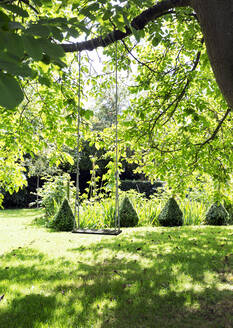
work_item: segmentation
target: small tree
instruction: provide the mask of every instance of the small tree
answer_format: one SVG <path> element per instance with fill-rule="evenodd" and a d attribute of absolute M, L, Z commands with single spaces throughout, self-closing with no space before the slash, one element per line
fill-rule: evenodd
<path fill-rule="evenodd" d="M 41 198 L 41 205 L 45 210 L 45 215 L 47 219 L 48 219 L 54 216 L 57 211 L 58 206 L 60 206 L 62 202 L 65 197 L 72 199 L 75 192 L 75 189 L 71 182 L 71 187 L 70 184 L 70 177 L 68 174 L 64 174 L 61 176 L 57 176 L 47 177 L 45 182 L 42 187 L 38 189 L 38 194 Z"/>
<path fill-rule="evenodd" d="M 125 197 L 122 202 L 119 210 L 119 214 L 121 227 L 133 227 L 137 225 L 139 220 L 138 216 L 129 199 L 127 198 L 129 197 Z"/>
<path fill-rule="evenodd" d="M 182 226 L 183 224 L 183 214 L 174 198 L 170 198 L 167 202 L 163 209 L 159 215 L 158 220 L 161 226 Z"/>
<path fill-rule="evenodd" d="M 75 219 L 72 211 L 69 204 L 68 200 L 65 198 L 62 203 L 60 207 L 51 224 L 52 227 L 59 231 L 72 231 L 72 230 L 74 226 L 74 221 Z"/>
<path fill-rule="evenodd" d="M 210 225 L 225 225 L 227 222 L 228 217 L 228 213 L 226 210 L 220 203 L 217 202 L 213 204 L 208 211 L 205 218 L 205 224 Z"/>

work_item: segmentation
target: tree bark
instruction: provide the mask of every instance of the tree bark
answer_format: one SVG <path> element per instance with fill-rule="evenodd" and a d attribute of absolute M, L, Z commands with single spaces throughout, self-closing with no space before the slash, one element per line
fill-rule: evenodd
<path fill-rule="evenodd" d="M 204 37 L 210 62 L 216 78 L 216 80 L 229 106 L 233 109 L 233 0 L 193 0 L 192 6 L 197 14 Z"/>

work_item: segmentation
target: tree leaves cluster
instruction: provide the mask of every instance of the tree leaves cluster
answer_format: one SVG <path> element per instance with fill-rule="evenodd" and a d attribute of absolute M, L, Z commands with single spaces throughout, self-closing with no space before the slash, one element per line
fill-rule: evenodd
<path fill-rule="evenodd" d="M 211 177 L 217 190 L 221 184 L 226 187 L 232 172 L 232 132 L 231 128 L 232 112 L 227 110 L 227 106 L 215 81 L 208 60 L 198 19 L 192 8 L 186 7 L 169 9 L 144 26 L 142 20 L 137 20 L 137 24 L 142 24 L 143 28 L 135 25 L 135 17 L 148 9 L 148 14 L 158 5 L 163 5 L 164 1 L 159 1 L 155 4 L 150 0 L 90 1 L 78 0 L 74 2 L 62 1 L 33 0 L 29 1 L 0 1 L 0 96 L 1 115 L 0 136 L 1 157 L 8 165 L 10 174 L 4 173 L 0 176 L 1 187 L 17 188 L 24 183 L 22 162 L 25 154 L 35 154 L 49 145 L 51 162 L 57 165 L 63 160 L 73 161 L 66 150 L 75 147 L 76 134 L 78 75 L 75 55 L 64 55 L 74 40 L 81 40 L 73 52 L 89 38 L 99 36 L 99 39 L 89 43 L 93 50 L 96 46 L 96 41 L 113 43 L 115 35 L 112 31 L 125 35 L 133 35 L 118 43 L 118 69 L 127 71 L 130 77 L 126 82 L 130 95 L 131 105 L 121 113 L 119 130 L 121 157 L 138 164 L 137 172 L 142 172 L 151 180 L 159 178 L 165 181 L 176 192 L 183 192 L 186 186 L 193 187 L 204 176 Z M 82 134 L 83 138 L 88 128 L 91 112 L 84 107 L 82 102 L 80 111 L 82 118 Z M 105 130 L 97 142 L 111 148 L 114 139 L 111 128 Z M 107 47 L 102 54 L 111 58 L 109 66 L 114 71 L 115 57 L 115 47 Z M 82 71 L 88 74 L 86 64 L 82 62 Z M 84 88 L 82 84 L 81 92 L 84 99 Z M 93 91 L 97 84 L 93 78 Z M 105 83 L 105 88 L 110 88 L 110 83 Z"/>
<path fill-rule="evenodd" d="M 11 109 L 15 107 L 21 103 L 24 97 L 22 86 L 24 80 L 29 78 L 29 80 L 41 77 L 34 64 L 34 62 L 42 61 L 46 64 L 52 63 L 63 67 L 64 65 L 60 59 L 64 54 L 62 47 L 55 42 L 61 41 L 63 36 L 58 26 L 58 23 L 51 18 L 47 18 L 43 17 L 43 12 L 40 17 L 36 9 L 32 10 L 31 8 L 24 5 L 23 1 L 19 1 L 18 5 L 5 1 L 1 1 L 0 6 L 0 15 L 1 19 L 0 28 L 0 48 L 1 52 L 0 57 L 0 67 L 1 71 L 0 78 L 0 89 L 1 95 L 0 102 L 0 106 Z M 43 11 L 45 12 L 47 6 L 45 1 Z"/>

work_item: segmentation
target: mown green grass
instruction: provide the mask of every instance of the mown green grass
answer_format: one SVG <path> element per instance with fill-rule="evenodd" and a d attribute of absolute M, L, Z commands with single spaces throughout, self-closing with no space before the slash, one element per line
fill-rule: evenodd
<path fill-rule="evenodd" d="M 85 235 L 51 232 L 32 223 L 35 217 L 41 213 L 35 210 L 20 210 L 16 211 L 0 211 L 0 328 L 58 328 L 62 327 L 91 328 L 109 327 L 114 328 L 146 327 L 185 328 L 199 327 L 212 328 L 231 328 L 233 324 L 233 227 L 201 227 L 197 226 L 176 228 L 144 228 L 124 229 L 122 234 L 117 237 Z"/>

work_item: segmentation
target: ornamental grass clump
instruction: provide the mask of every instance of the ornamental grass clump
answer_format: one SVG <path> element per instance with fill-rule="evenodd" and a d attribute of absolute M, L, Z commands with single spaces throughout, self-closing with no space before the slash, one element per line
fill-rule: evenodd
<path fill-rule="evenodd" d="M 216 202 L 211 206 L 206 215 L 204 223 L 207 225 L 226 225 L 227 223 L 228 217 L 228 213 L 224 207 L 220 204 Z"/>
<path fill-rule="evenodd" d="M 165 205 L 158 217 L 158 220 L 161 226 L 171 226 L 169 227 L 176 226 L 182 226 L 183 224 L 183 214 L 174 198 L 170 198 Z"/>
<path fill-rule="evenodd" d="M 129 197 L 125 197 L 122 202 L 120 207 L 119 210 L 120 223 L 121 227 L 133 227 L 137 226 L 139 219 L 137 213 L 128 198 Z"/>
<path fill-rule="evenodd" d="M 69 203 L 67 199 L 64 199 L 60 207 L 51 224 L 51 227 L 59 231 L 72 231 L 74 225 L 74 221 L 75 219 L 72 211 L 70 207 Z"/>

